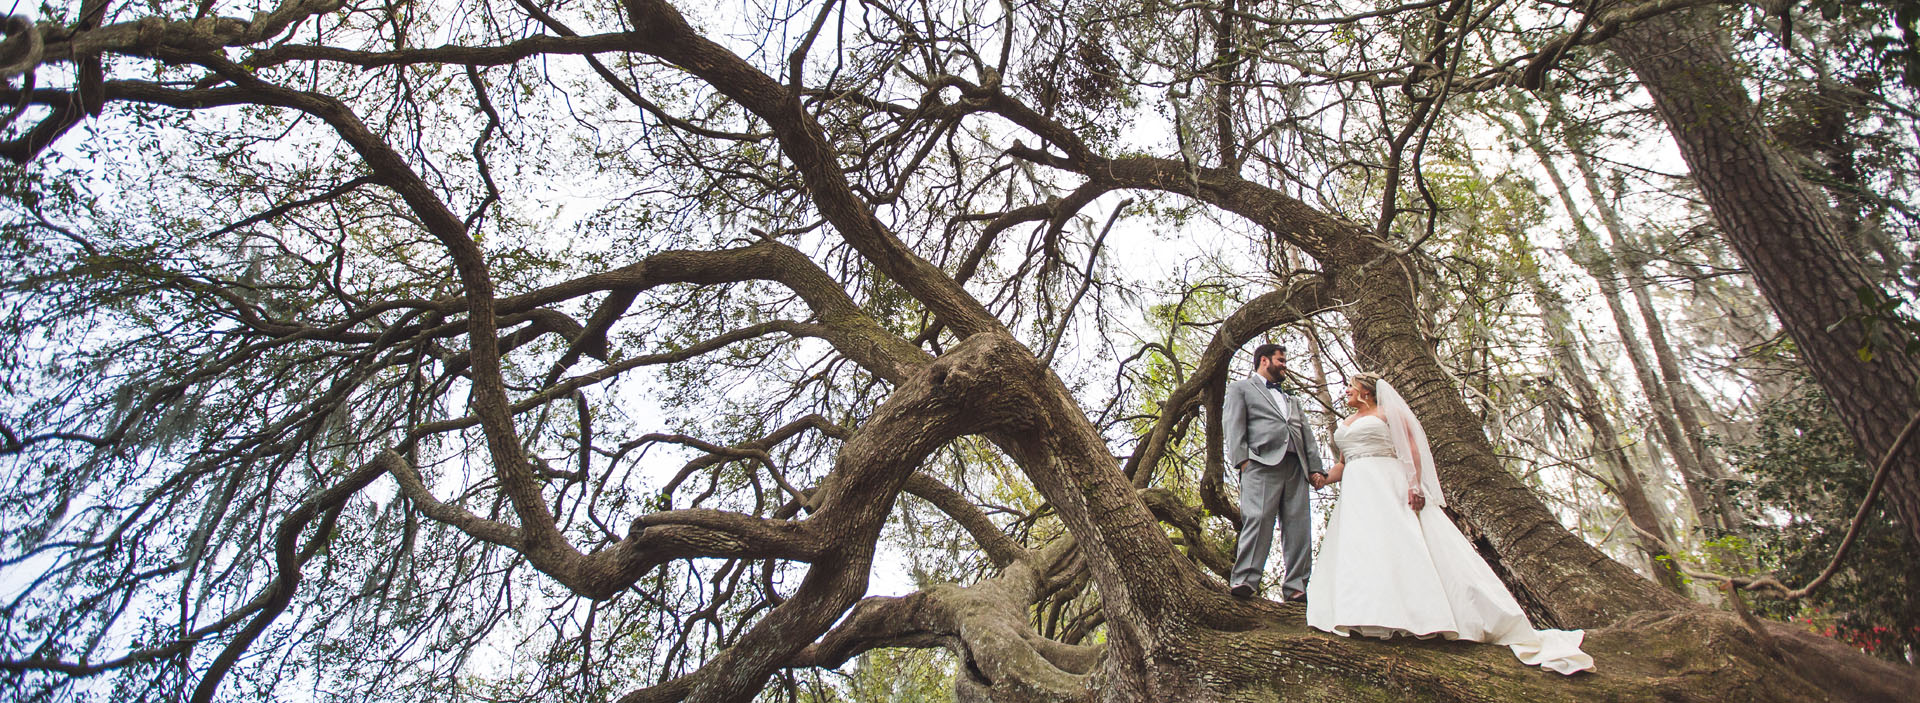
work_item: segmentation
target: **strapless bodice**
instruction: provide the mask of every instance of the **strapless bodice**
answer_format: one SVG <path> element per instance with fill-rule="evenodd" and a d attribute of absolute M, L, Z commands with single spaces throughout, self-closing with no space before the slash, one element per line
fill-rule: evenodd
<path fill-rule="evenodd" d="M 1332 440 L 1339 452 L 1348 459 L 1375 456 L 1395 456 L 1394 448 L 1388 433 L 1388 427 L 1384 419 L 1370 415 L 1361 417 L 1336 429 L 1332 436 Z"/>

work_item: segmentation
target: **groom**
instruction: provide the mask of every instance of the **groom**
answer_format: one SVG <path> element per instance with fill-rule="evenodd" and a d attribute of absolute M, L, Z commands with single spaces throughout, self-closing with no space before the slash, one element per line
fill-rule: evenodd
<path fill-rule="evenodd" d="M 1256 593 L 1271 549 L 1275 519 L 1280 521 L 1286 572 L 1281 594 L 1286 602 L 1304 602 L 1310 571 L 1309 474 L 1315 475 L 1310 485 L 1321 485 L 1326 475 L 1318 449 L 1299 398 L 1285 392 L 1279 383 L 1285 372 L 1286 352 L 1279 344 L 1262 344 L 1254 351 L 1255 375 L 1228 385 L 1224 399 L 1223 421 L 1228 462 L 1239 471 L 1239 503 L 1242 519 L 1230 581 L 1233 596 L 1247 599 Z"/>

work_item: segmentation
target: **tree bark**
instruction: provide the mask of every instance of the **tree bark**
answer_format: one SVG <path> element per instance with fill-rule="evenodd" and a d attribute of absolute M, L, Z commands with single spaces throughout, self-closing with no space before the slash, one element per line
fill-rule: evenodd
<path fill-rule="evenodd" d="M 1853 248 L 1844 245 L 1830 208 L 1790 165 L 1765 130 L 1734 66 L 1726 34 L 1712 11 L 1696 10 L 1657 16 L 1627 28 L 1608 42 L 1642 80 L 1721 228 L 1770 303 L 1817 380 L 1829 394 L 1866 460 L 1875 464 L 1891 449 L 1897 434 L 1920 407 L 1914 392 L 1920 380 L 1920 364 L 1896 350 L 1878 349 L 1870 361 L 1861 359 L 1865 338 L 1863 295 L 1883 295 Z M 1920 447 L 1910 443 L 1896 459 L 1885 489 L 1913 545 L 1920 542 Z"/>

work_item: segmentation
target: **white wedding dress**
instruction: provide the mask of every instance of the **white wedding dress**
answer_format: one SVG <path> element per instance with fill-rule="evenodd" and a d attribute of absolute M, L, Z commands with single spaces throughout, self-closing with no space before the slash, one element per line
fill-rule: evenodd
<path fill-rule="evenodd" d="M 1336 430 L 1332 439 L 1345 460 L 1341 493 L 1326 526 L 1308 590 L 1307 622 L 1312 627 L 1341 635 L 1442 637 L 1508 645 L 1523 662 L 1566 674 L 1593 668 L 1593 659 L 1580 649 L 1583 631 L 1534 630 L 1517 602 L 1456 526 L 1433 504 L 1415 512 L 1408 504 L 1409 469 L 1398 459 L 1384 419 L 1364 416 Z"/>

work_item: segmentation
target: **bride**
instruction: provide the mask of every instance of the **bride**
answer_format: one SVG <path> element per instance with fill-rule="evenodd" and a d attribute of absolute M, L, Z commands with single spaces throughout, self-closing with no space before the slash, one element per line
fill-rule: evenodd
<path fill-rule="evenodd" d="M 1329 518 L 1308 592 L 1307 621 L 1313 627 L 1340 635 L 1442 637 L 1508 645 L 1523 662 L 1566 674 L 1594 668 L 1591 657 L 1579 649 L 1583 631 L 1534 630 L 1512 595 L 1451 521 L 1440 511 L 1422 508 L 1445 505 L 1423 427 L 1393 387 L 1375 373 L 1357 374 L 1347 391 L 1347 403 L 1357 410 L 1332 435 L 1337 462 L 1323 483 L 1344 482 L 1343 491 Z"/>

